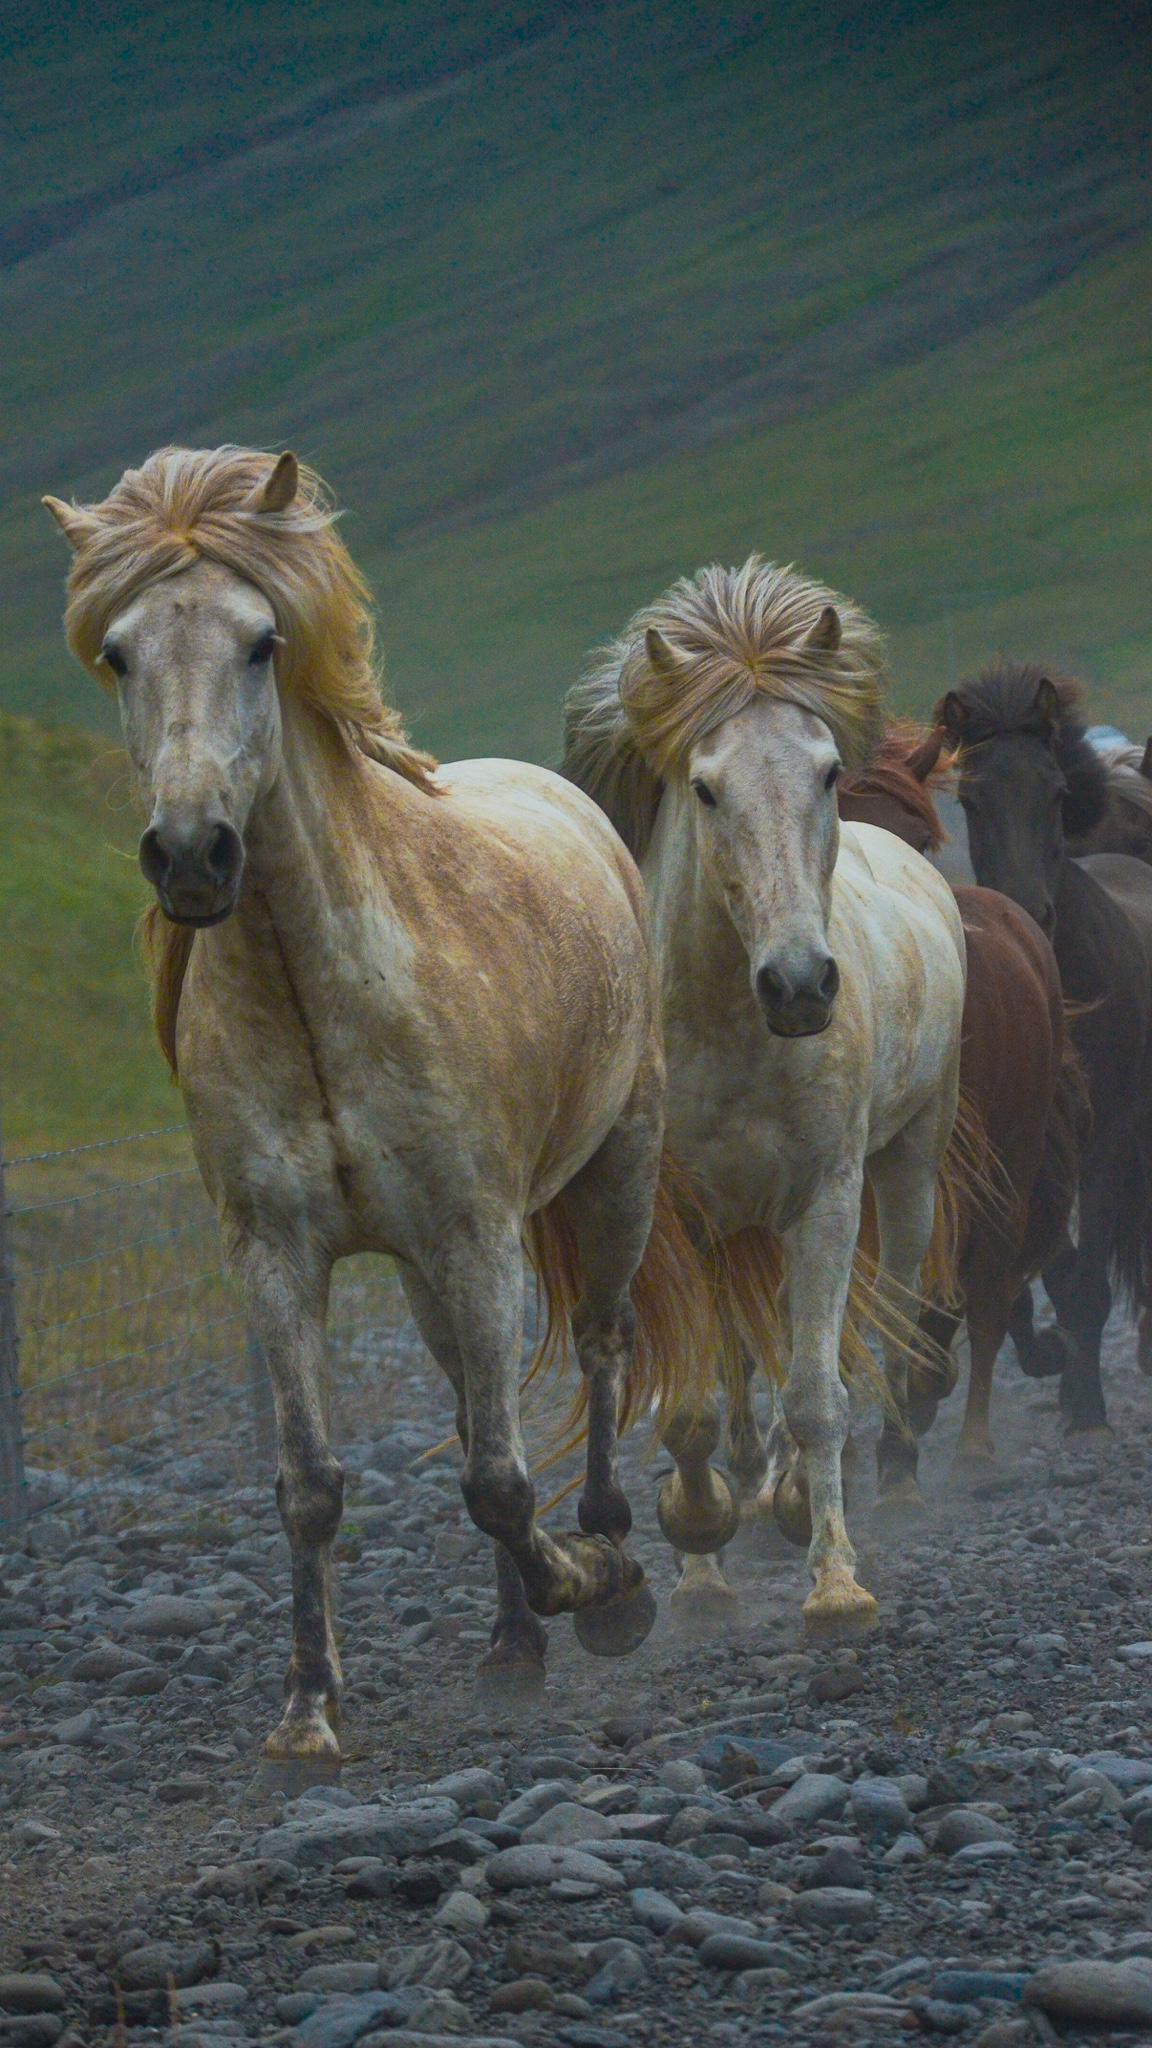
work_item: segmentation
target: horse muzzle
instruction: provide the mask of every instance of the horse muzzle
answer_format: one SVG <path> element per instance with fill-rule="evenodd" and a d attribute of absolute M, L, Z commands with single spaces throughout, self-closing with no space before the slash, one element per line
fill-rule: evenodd
<path fill-rule="evenodd" d="M 817 1035 L 826 1030 L 831 1020 L 841 981 L 838 966 L 831 954 L 823 953 L 796 963 L 781 961 L 763 963 L 754 974 L 754 991 L 772 1035 L 784 1038 L 797 1038 Z"/>
<path fill-rule="evenodd" d="M 140 840 L 139 855 L 141 870 L 154 890 L 162 910 L 171 921 L 196 927 L 209 927 L 226 919 L 235 908 L 246 856 L 242 837 L 227 821 L 218 819 L 187 826 L 168 821 L 151 823 Z"/>

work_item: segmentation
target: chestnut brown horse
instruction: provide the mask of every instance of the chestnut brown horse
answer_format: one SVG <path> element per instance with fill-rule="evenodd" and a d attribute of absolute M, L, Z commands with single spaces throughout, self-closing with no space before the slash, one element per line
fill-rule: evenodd
<path fill-rule="evenodd" d="M 961 1052 L 961 1093 L 979 1117 L 1002 1174 L 1000 1200 L 961 1204 L 959 1270 L 963 1307 L 931 1307 L 922 1319 L 926 1333 L 948 1354 L 962 1317 L 967 1321 L 972 1366 L 959 1454 L 977 1460 L 995 1456 L 988 1414 L 994 1366 L 1019 1292 L 1063 1246 L 1077 1178 L 1078 1137 L 1086 1115 L 1086 1098 L 1078 1063 L 1066 1034 L 1059 974 L 1052 949 L 1036 922 L 1006 896 L 983 887 L 959 886 L 955 891 L 966 936 L 968 967 Z M 949 770 L 942 727 L 925 736 L 911 726 L 893 725 L 868 768 L 842 776 L 838 793 L 841 818 L 883 826 L 926 855 L 940 847 L 944 834 L 933 804 L 933 787 Z M 914 1365 L 909 1375 L 909 1418 L 917 1434 L 923 1434 L 955 1380 Z"/>

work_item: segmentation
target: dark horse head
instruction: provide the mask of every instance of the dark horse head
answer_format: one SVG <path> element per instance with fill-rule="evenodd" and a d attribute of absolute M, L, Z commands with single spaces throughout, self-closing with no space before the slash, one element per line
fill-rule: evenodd
<path fill-rule="evenodd" d="M 1056 901 L 1065 852 L 1065 836 L 1079 837 L 1092 830 L 1103 815 L 1108 797 L 1104 767 L 1085 737 L 1079 684 L 1050 676 L 1037 664 L 996 662 L 940 700 L 935 716 L 961 750 L 959 798 L 966 814 L 972 862 L 978 881 L 1015 899 L 1051 937 L 1056 921 Z"/>

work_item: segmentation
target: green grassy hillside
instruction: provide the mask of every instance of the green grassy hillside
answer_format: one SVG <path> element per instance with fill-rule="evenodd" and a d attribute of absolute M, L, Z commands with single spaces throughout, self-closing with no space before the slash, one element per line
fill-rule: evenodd
<path fill-rule="evenodd" d="M 889 629 L 900 700 L 914 710 L 992 648 L 1041 653 L 1088 676 L 1099 712 L 1148 730 L 1152 473 L 1147 340 L 1152 299 L 1147 22 L 1122 5 L 932 0 L 700 8 L 678 0 L 466 7 L 425 0 L 209 0 L 195 11 L 86 0 L 67 10 L 20 10 L 0 0 L 6 181 L 0 194 L 0 376 L 9 427 L 0 444 L 0 706 L 111 733 L 109 706 L 67 659 L 58 628 L 65 549 L 38 502 L 42 491 L 92 498 L 160 441 L 291 443 L 327 475 L 350 510 L 345 533 L 378 590 L 392 690 L 424 739 L 445 754 L 490 750 L 554 756 L 559 697 L 590 646 L 677 572 L 757 546 L 816 570 L 870 605 Z M 95 851 L 91 816 L 47 745 L 36 774 L 0 783 L 15 848 L 3 970 L 7 991 L 50 990 L 62 1036 L 84 1034 L 112 1093 L 75 1092 L 58 1057 L 42 1071 L 37 1037 L 5 1025 L 5 1116 L 153 1115 L 153 1056 L 122 1027 L 125 1002 L 143 1029 L 128 932 L 139 889 L 126 865 Z M 85 937 L 52 855 L 82 841 Z"/>

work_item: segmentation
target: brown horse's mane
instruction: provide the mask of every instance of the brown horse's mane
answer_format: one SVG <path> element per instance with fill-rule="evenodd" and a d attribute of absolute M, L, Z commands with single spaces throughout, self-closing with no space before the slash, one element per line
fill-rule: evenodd
<path fill-rule="evenodd" d="M 957 757 L 940 736 L 940 747 L 935 761 L 923 776 L 916 773 L 910 764 L 916 755 L 930 750 L 930 742 L 937 736 L 906 719 L 889 721 L 873 757 L 865 767 L 842 774 L 839 787 L 843 796 L 880 796 L 889 798 L 925 825 L 933 851 L 941 846 L 947 837 L 933 800 L 933 793 L 944 785 L 952 771 Z"/>
<path fill-rule="evenodd" d="M 937 704 L 935 716 L 943 721 L 964 750 L 971 750 L 1004 735 L 1033 735 L 1048 740 L 1068 785 L 1062 807 L 1065 832 L 1072 838 L 1084 836 L 1100 824 L 1108 803 L 1107 767 L 1085 737 L 1084 688 L 1077 680 L 1054 673 L 1038 662 L 1016 662 L 1000 659 L 987 664 L 976 677 L 964 680 Z M 1054 716 L 1048 716 L 1037 706 L 1038 694 L 1046 683 L 1054 694 Z"/>
<path fill-rule="evenodd" d="M 106 687 L 112 681 L 101 651 L 110 621 L 147 587 L 205 560 L 219 564 L 258 588 L 272 606 L 282 644 L 275 656 L 279 688 L 298 697 L 341 738 L 351 756 L 366 757 L 434 795 L 436 761 L 409 742 L 399 716 L 383 699 L 374 651 L 374 621 L 368 589 L 336 529 L 336 511 L 320 477 L 301 465 L 295 495 L 281 510 L 263 510 L 258 500 L 278 461 L 268 452 L 227 445 L 212 449 L 161 448 L 138 469 L 129 469 L 102 503 L 76 508 L 68 529 L 73 545 L 65 622 L 69 645 L 83 665 Z M 154 1024 L 170 1068 L 176 1076 L 176 1017 L 195 932 L 171 923 L 155 905 L 142 919 L 142 947 L 152 983 Z"/>

